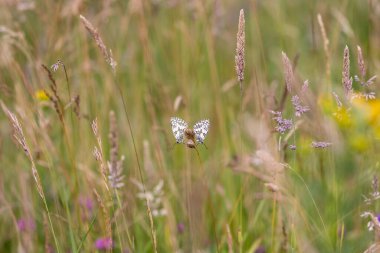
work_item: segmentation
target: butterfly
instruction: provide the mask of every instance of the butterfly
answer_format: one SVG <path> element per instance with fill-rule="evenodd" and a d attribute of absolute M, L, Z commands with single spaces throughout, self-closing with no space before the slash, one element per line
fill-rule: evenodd
<path fill-rule="evenodd" d="M 198 122 L 194 124 L 193 129 L 189 128 L 187 123 L 182 119 L 177 117 L 173 117 L 169 120 L 171 121 L 172 131 L 177 143 L 184 143 L 187 147 L 191 148 L 195 148 L 197 144 L 203 144 L 209 129 L 210 123 L 208 119 L 198 121 Z"/>

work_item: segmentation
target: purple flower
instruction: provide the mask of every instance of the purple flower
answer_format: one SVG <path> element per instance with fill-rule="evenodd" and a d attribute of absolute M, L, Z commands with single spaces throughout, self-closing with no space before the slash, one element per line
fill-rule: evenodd
<path fill-rule="evenodd" d="M 91 212 L 93 211 L 94 205 L 93 200 L 89 197 L 85 196 L 81 196 L 79 199 L 79 204 L 88 211 Z"/>
<path fill-rule="evenodd" d="M 298 95 L 294 95 L 291 100 L 293 105 L 295 109 L 295 116 L 299 117 L 304 113 L 310 110 L 309 107 L 301 105 L 301 101 Z"/>
<path fill-rule="evenodd" d="M 363 97 L 367 100 L 371 100 L 376 99 L 376 95 L 375 92 L 371 92 L 367 93 L 363 93 Z"/>
<path fill-rule="evenodd" d="M 332 145 L 332 143 L 326 142 L 319 142 L 313 141 L 311 144 L 312 147 L 315 148 L 319 148 L 323 149 L 328 147 Z"/>
<path fill-rule="evenodd" d="M 380 221 L 380 214 L 379 214 L 377 215 L 376 216 L 379 223 Z"/>
<path fill-rule="evenodd" d="M 266 253 L 266 250 L 264 246 L 259 246 L 255 251 L 255 253 Z"/>
<path fill-rule="evenodd" d="M 185 225 L 182 223 L 178 223 L 177 226 L 177 230 L 179 234 L 182 234 L 183 233 L 185 229 Z"/>
<path fill-rule="evenodd" d="M 35 224 L 33 220 L 24 218 L 21 218 L 17 220 L 17 226 L 20 232 L 28 231 L 33 231 L 35 228 Z"/>
<path fill-rule="evenodd" d="M 95 247 L 99 250 L 107 250 L 112 249 L 113 245 L 113 243 L 112 238 L 106 237 L 101 238 L 97 239 L 95 243 Z"/>
<path fill-rule="evenodd" d="M 289 144 L 289 149 L 294 150 L 296 150 L 296 145 L 291 144 L 290 146 Z"/>
<path fill-rule="evenodd" d="M 286 119 L 285 120 L 282 116 L 282 112 L 276 111 L 270 111 L 271 113 L 275 115 L 276 116 L 272 118 L 276 121 L 277 125 L 275 128 L 275 130 L 281 134 L 285 133 L 288 130 L 292 128 L 293 124 L 292 120 Z"/>
<path fill-rule="evenodd" d="M 91 198 L 86 198 L 85 201 L 85 205 L 87 209 L 91 212 L 92 211 L 94 206 L 93 202 Z"/>

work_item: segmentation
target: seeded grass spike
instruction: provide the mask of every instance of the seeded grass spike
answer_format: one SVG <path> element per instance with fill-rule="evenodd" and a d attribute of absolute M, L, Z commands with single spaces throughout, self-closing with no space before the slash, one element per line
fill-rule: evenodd
<path fill-rule="evenodd" d="M 348 47 L 346 44 L 344 51 L 343 61 L 342 80 L 342 84 L 345 92 L 346 98 L 350 100 L 353 91 L 352 86 L 352 79 L 350 76 L 350 56 Z"/>
<path fill-rule="evenodd" d="M 177 117 L 172 117 L 171 120 L 172 131 L 177 143 L 182 143 L 186 144 L 187 147 L 191 148 L 195 148 L 197 144 L 203 144 L 209 129 L 210 123 L 208 119 L 198 121 L 195 125 L 194 123 L 193 129 L 189 128 L 188 129 L 188 125 L 184 120 Z"/>
<path fill-rule="evenodd" d="M 237 78 L 240 84 L 240 89 L 242 93 L 242 83 L 244 79 L 244 70 L 245 62 L 244 58 L 245 54 L 245 24 L 244 11 L 242 8 L 240 11 L 238 29 L 237 38 L 237 42 L 235 60 L 235 65 L 237 76 L 239 78 Z"/>

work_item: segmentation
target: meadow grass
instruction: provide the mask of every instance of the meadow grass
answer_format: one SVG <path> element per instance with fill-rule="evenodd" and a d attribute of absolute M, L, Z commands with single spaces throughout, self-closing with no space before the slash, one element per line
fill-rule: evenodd
<path fill-rule="evenodd" d="M 3 1 L 0 6 L 0 160 L 0 252 L 334 252 L 378 252 L 380 247 L 379 197 L 377 177 L 379 173 L 380 102 L 377 98 L 380 62 L 380 4 L 376 1 L 301 1 L 197 1 L 80 1 Z M 191 125 L 202 119 L 210 119 L 210 128 L 204 145 L 198 145 L 196 150 L 175 142 L 170 123 L 170 117 L 181 117 Z"/>

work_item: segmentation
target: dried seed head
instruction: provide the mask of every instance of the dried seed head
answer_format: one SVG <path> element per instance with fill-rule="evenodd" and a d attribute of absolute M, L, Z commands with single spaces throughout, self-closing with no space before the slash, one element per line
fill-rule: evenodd
<path fill-rule="evenodd" d="M 327 142 L 320 141 L 322 142 L 313 141 L 311 144 L 312 147 L 315 148 L 324 149 L 330 147 L 332 144 L 333 143 Z"/>
<path fill-rule="evenodd" d="M 343 105 L 338 95 L 334 92 L 332 92 L 333 95 L 335 99 L 336 103 L 338 107 L 338 108 L 342 108 Z"/>
<path fill-rule="evenodd" d="M 97 30 L 84 16 L 80 15 L 80 18 L 83 24 L 87 30 L 90 34 L 92 36 L 106 61 L 111 67 L 114 72 L 115 72 L 117 64 L 117 62 L 113 59 L 111 50 L 107 50 L 107 48 L 104 43 L 100 35 Z"/>
<path fill-rule="evenodd" d="M 282 61 L 284 70 L 285 80 L 286 85 L 288 92 L 291 92 L 293 84 L 294 78 L 293 72 L 293 68 L 291 63 L 289 59 L 285 53 L 283 51 L 282 54 Z"/>
<path fill-rule="evenodd" d="M 364 61 L 361 48 L 360 46 L 357 46 L 358 56 L 358 64 L 360 72 L 360 74 L 363 81 L 364 79 L 366 74 L 366 70 Z"/>
<path fill-rule="evenodd" d="M 102 211 L 104 223 L 106 235 L 109 237 L 107 238 L 112 238 L 112 229 L 110 217 L 108 210 L 105 205 L 101 197 L 98 192 L 94 189 L 93 190 L 93 191 L 96 197 L 98 203 Z"/>
<path fill-rule="evenodd" d="M 116 121 L 115 114 L 112 110 L 110 113 L 110 127 L 109 138 L 111 147 L 110 150 L 110 161 L 107 162 L 108 167 L 109 171 L 108 179 L 109 179 L 110 186 L 115 189 L 120 188 L 124 186 L 123 179 L 124 178 L 123 171 L 123 163 L 124 159 L 123 155 L 119 160 L 118 155 L 118 138 L 117 125 Z"/>
<path fill-rule="evenodd" d="M 40 196 L 45 201 L 45 197 L 41 182 L 38 171 L 37 171 L 33 157 L 29 147 L 27 143 L 23 132 L 22 127 L 18 120 L 17 116 L 8 109 L 2 101 L 0 101 L 1 106 L 3 110 L 6 114 L 8 118 L 12 125 L 13 131 L 13 136 L 17 141 L 22 148 L 31 163 L 32 174 L 35 181 L 38 192 Z"/>
<path fill-rule="evenodd" d="M 235 65 L 238 81 L 241 83 L 244 79 L 244 71 L 245 61 L 244 59 L 245 53 L 244 54 L 245 49 L 245 24 L 244 11 L 245 10 L 241 9 L 240 12 L 237 37 L 237 42 L 235 60 Z M 242 88 L 240 85 L 240 89 L 242 90 Z"/>
<path fill-rule="evenodd" d="M 322 38 L 324 45 L 324 49 L 326 61 L 326 74 L 329 78 L 330 74 L 330 57 L 329 50 L 328 45 L 329 47 L 329 41 L 326 32 L 322 17 L 319 13 L 317 16 L 318 22 L 321 32 Z"/>
<path fill-rule="evenodd" d="M 343 64 L 342 77 L 342 83 L 345 93 L 347 99 L 349 99 L 351 97 L 352 91 L 352 79 L 350 76 L 350 59 L 348 46 L 346 45 L 345 49 L 344 50 Z"/>

